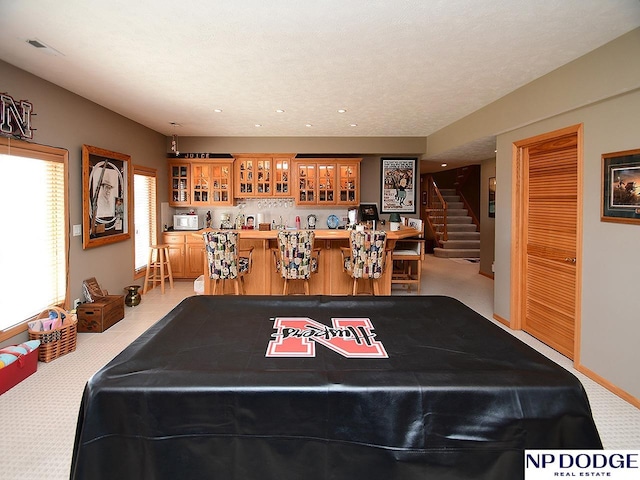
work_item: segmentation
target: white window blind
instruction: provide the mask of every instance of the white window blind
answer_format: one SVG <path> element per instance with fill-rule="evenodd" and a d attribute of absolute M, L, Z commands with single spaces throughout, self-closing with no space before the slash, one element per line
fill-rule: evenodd
<path fill-rule="evenodd" d="M 0 317 L 0 339 L 13 335 L 25 329 L 25 321 L 44 310 L 49 305 L 65 303 L 67 295 L 67 273 L 68 227 L 66 197 L 67 151 L 39 146 L 0 137 L 0 168 L 4 173 L 3 187 L 0 191 L 5 217 L 3 233 L 0 237 L 0 263 L 3 273 L 0 277 L 0 303 L 3 307 L 3 313 Z"/>
<path fill-rule="evenodd" d="M 139 272 L 146 268 L 148 262 L 149 250 L 149 246 L 157 243 L 156 188 L 156 171 L 152 169 L 136 166 L 134 166 L 134 202 L 135 250 L 135 271 Z"/>

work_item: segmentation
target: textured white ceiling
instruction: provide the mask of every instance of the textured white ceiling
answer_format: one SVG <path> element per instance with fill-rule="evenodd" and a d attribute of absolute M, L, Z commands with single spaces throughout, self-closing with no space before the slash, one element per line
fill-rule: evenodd
<path fill-rule="evenodd" d="M 178 135 L 225 136 L 426 136 L 640 25 L 640 0 L 211 0 L 109 0 L 0 0 L 0 59 L 54 83 L 164 134 L 173 134 L 172 121 L 181 124 Z M 51 56 L 27 44 L 26 39 L 37 39 L 60 52 Z"/>

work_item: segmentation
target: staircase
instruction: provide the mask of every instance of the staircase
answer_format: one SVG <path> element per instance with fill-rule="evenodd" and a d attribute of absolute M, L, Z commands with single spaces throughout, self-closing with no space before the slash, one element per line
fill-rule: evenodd
<path fill-rule="evenodd" d="M 434 248 L 434 256 L 444 258 L 480 258 L 480 233 L 477 228 L 460 198 L 456 193 L 456 189 L 440 189 L 440 193 L 447 204 L 447 225 L 448 239 L 442 242 L 442 234 L 438 232 L 438 243 L 443 246 Z M 433 226 L 440 226 L 436 224 Z"/>

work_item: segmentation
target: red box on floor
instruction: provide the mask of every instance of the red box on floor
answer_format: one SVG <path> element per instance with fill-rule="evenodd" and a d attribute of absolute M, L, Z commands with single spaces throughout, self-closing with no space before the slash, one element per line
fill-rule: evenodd
<path fill-rule="evenodd" d="M 18 359 L 9 365 L 0 369 L 0 395 L 4 393 L 32 374 L 36 372 L 38 359 L 39 347 L 26 354 L 20 355 Z"/>

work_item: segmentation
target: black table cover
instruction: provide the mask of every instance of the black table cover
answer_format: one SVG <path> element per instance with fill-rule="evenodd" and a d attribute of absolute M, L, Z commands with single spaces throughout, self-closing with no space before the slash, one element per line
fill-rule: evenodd
<path fill-rule="evenodd" d="M 602 448 L 582 384 L 571 374 L 453 298 L 432 296 L 400 297 L 222 297 L 203 296 L 187 298 L 88 381 L 81 406 L 71 470 L 71 479 L 183 479 L 198 478 L 227 480 L 374 479 L 519 479 L 524 475 L 524 449 L 567 448 Z"/>

